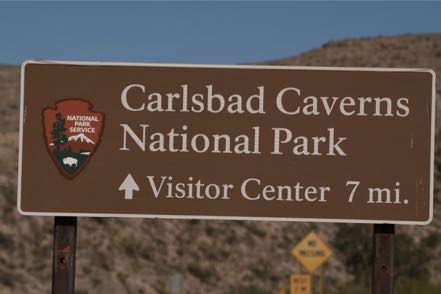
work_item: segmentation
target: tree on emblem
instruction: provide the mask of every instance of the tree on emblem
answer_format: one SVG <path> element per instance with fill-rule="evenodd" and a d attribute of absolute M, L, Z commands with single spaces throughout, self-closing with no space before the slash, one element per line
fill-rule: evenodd
<path fill-rule="evenodd" d="M 51 133 L 52 137 L 52 143 L 55 145 L 56 149 L 56 153 L 60 153 L 60 148 L 61 146 L 66 144 L 68 140 L 67 135 L 66 137 L 65 131 L 67 130 L 65 127 L 65 119 L 62 117 L 60 112 L 56 112 L 56 120 L 53 124 Z"/>

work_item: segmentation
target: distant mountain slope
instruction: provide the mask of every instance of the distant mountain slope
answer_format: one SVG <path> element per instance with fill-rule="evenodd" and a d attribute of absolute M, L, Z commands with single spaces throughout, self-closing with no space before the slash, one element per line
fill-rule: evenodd
<path fill-rule="evenodd" d="M 0 66 L 0 120 L 1 132 L 18 131 L 19 112 L 19 92 L 20 74 L 20 70 L 18 67 L 10 66 Z"/>
<path fill-rule="evenodd" d="M 337 226 L 330 224 L 267 222 L 174 220 L 80 218 L 78 230 L 77 274 L 77 293 L 169 293 L 169 278 L 176 272 L 182 273 L 185 284 L 185 293 L 276 293 L 278 287 L 287 286 L 289 274 L 301 268 L 290 255 L 290 250 L 310 229 L 315 229 L 323 239 L 331 243 Z M 0 67 L 0 180 L 0 293 L 48 293 L 50 288 L 52 253 L 52 217 L 27 217 L 18 215 L 15 208 L 19 101 L 19 67 Z M 441 34 L 370 38 L 330 42 L 317 49 L 293 57 L 265 62 L 265 64 L 292 65 L 410 67 L 425 67 L 434 69 L 437 73 L 437 90 L 440 95 L 441 57 Z M 441 234 L 440 205 L 437 199 L 435 220 L 432 225 L 423 227 L 398 227 L 398 232 L 405 233 L 416 239 L 433 232 Z M 331 260 L 327 269 L 331 285 L 341 283 L 349 279 L 338 253 Z M 437 251 L 436 256 L 426 264 L 431 270 L 433 280 L 438 280 L 441 274 L 441 253 Z M 437 148 L 437 166 L 441 166 L 441 152 Z M 441 180 L 437 175 L 438 188 Z M 436 199 L 440 198 L 437 189 Z"/>

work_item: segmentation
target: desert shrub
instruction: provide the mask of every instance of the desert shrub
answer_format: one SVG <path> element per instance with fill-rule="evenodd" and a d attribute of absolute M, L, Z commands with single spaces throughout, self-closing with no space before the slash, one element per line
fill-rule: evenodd
<path fill-rule="evenodd" d="M 6 201 L 6 205 L 3 205 L 2 209 L 0 211 L 1 217 L 3 217 L 12 213 L 15 211 L 16 201 L 16 188 L 13 184 L 9 184 L 5 186 L 0 186 L 0 197 L 1 197 Z"/>
<path fill-rule="evenodd" d="M 395 294 L 437 294 L 441 293 L 441 286 L 432 284 L 428 281 L 406 280 L 402 279 L 401 281 L 395 285 Z M 364 286 L 355 284 L 352 282 L 344 285 L 338 288 L 333 294 L 351 294 L 355 293 L 360 294 L 370 294 L 371 292 L 370 286 Z"/>
<path fill-rule="evenodd" d="M 423 240 L 423 246 L 426 246 L 431 249 L 435 249 L 439 245 L 440 237 L 439 235 L 435 233 L 431 233 L 424 239 Z"/>
<path fill-rule="evenodd" d="M 152 255 L 153 249 L 146 247 L 142 247 L 140 251 L 140 256 L 144 259 L 149 261 L 153 260 L 153 256 Z"/>
<path fill-rule="evenodd" d="M 259 259 L 257 263 L 253 264 L 255 265 L 251 267 L 250 270 L 254 276 L 258 279 L 262 280 L 267 278 L 270 272 L 270 264 L 268 260 Z"/>
<path fill-rule="evenodd" d="M 0 272 L 0 285 L 3 285 L 8 287 L 12 287 L 16 281 L 16 278 L 12 273 L 8 272 Z"/>
<path fill-rule="evenodd" d="M 205 228 L 205 231 L 208 236 L 214 236 L 212 235 L 216 232 L 215 231 L 214 227 L 208 224 L 207 224 Z"/>
<path fill-rule="evenodd" d="M 236 288 L 232 289 L 227 293 L 229 294 L 269 294 L 274 292 L 261 288 L 257 287 L 259 286 L 249 285 L 251 286 L 240 286 Z"/>
<path fill-rule="evenodd" d="M 355 284 L 366 286 L 370 283 L 371 270 L 372 234 L 372 226 L 366 225 L 338 224 L 337 227 L 337 231 L 333 243 L 333 247 L 338 251 L 342 258 L 348 272 L 353 275 Z"/>
<path fill-rule="evenodd" d="M 371 289 L 367 286 L 369 285 L 360 285 L 353 283 L 355 282 L 352 282 L 345 284 L 337 289 L 336 290 L 333 294 L 355 294 L 353 293 L 362 294 L 369 294 L 371 293 Z"/>
<path fill-rule="evenodd" d="M 226 239 L 227 244 L 231 245 L 235 244 L 239 241 L 235 231 L 234 230 L 230 230 L 232 231 L 229 231 L 227 236 Z"/>
<path fill-rule="evenodd" d="M 406 279 L 411 278 L 417 280 L 424 280 L 428 279 L 429 273 L 427 263 L 430 259 L 429 252 L 429 248 L 422 246 L 418 246 L 412 238 L 407 235 L 400 235 L 395 238 L 395 258 L 394 262 L 395 266 L 395 280 L 402 278 Z M 426 242 L 424 240 L 420 243 L 424 244 Z"/>
<path fill-rule="evenodd" d="M 337 226 L 337 230 L 333 244 L 334 247 L 338 252 L 346 266 L 346 270 L 353 275 L 354 279 L 353 283 L 365 287 L 370 286 L 372 266 L 372 225 L 341 224 Z M 429 276 L 427 263 L 431 258 L 432 249 L 437 246 L 439 242 L 437 236 L 430 235 L 422 240 L 418 243 L 408 235 L 400 234 L 395 237 L 395 244 L 394 267 L 395 280 L 412 278 L 419 281 L 426 281 Z"/>
<path fill-rule="evenodd" d="M 404 280 L 400 282 L 402 283 L 397 284 L 396 287 L 396 293 L 399 294 L 436 294 L 441 293 L 441 287 L 436 285 L 434 285 L 427 281 L 408 280 Z"/>
<path fill-rule="evenodd" d="M 189 224 L 192 225 L 197 225 L 201 223 L 200 220 L 196 219 L 191 219 L 190 221 L 189 219 Z"/>
<path fill-rule="evenodd" d="M 208 282 L 211 277 L 211 273 L 207 270 L 200 267 L 196 264 L 191 264 L 187 266 L 187 268 L 188 272 L 199 279 L 202 282 Z"/>
<path fill-rule="evenodd" d="M 6 235 L 1 232 L 0 233 L 0 248 L 5 249 L 13 249 L 14 245 L 13 239 L 11 237 Z"/>
<path fill-rule="evenodd" d="M 92 217 L 94 218 L 90 218 L 98 224 L 106 224 L 108 221 L 108 219 L 103 217 Z"/>
<path fill-rule="evenodd" d="M 253 234 L 261 238 L 262 238 L 266 237 L 266 233 L 265 230 L 261 229 L 258 225 L 258 223 L 250 223 L 248 226 L 248 230 Z"/>

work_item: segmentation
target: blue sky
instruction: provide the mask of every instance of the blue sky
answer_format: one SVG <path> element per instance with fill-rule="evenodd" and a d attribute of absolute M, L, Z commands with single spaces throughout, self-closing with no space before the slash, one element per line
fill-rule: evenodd
<path fill-rule="evenodd" d="M 433 2 L 275 2 L 157 2 L 153 3 L 139 2 L 124 3 L 108 2 L 76 2 L 66 3 L 44 2 L 0 3 L 0 64 L 18 64 L 27 59 L 91 60 L 108 61 L 225 64 L 247 63 L 291 56 L 320 46 L 327 41 L 370 36 L 441 32 L 441 3 Z"/>

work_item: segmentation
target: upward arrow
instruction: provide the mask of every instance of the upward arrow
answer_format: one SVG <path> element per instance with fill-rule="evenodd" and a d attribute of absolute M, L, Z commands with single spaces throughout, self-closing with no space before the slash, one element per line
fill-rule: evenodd
<path fill-rule="evenodd" d="M 133 178 L 130 173 L 129 173 L 125 179 L 122 183 L 119 188 L 119 192 L 120 191 L 124 190 L 125 199 L 133 199 L 133 191 L 139 191 L 139 187 Z"/>

